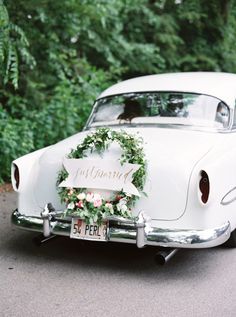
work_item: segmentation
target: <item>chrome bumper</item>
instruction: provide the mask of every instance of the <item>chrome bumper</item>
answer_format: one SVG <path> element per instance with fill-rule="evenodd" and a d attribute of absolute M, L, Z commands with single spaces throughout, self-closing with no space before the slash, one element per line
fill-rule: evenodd
<path fill-rule="evenodd" d="M 126 219 L 119 217 L 110 217 L 106 219 L 109 221 L 109 227 L 107 237 L 107 241 L 130 243 L 134 243 L 140 248 L 147 245 L 176 248 L 207 248 L 216 246 L 222 244 L 228 240 L 231 231 L 229 222 L 225 223 L 220 227 L 203 230 L 183 229 L 156 228 L 150 226 L 150 219 L 142 211 L 135 220 Z M 46 237 L 52 234 L 70 237 L 71 225 L 70 219 L 64 219 L 54 215 L 50 214 L 50 212 L 43 212 L 41 217 L 29 216 L 22 215 L 17 210 L 12 213 L 12 223 L 20 228 L 43 233 L 45 237 Z"/>

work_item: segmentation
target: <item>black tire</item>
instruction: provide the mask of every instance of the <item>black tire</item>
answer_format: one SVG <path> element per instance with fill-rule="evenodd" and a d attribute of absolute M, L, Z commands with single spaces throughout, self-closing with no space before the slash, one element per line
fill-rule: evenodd
<path fill-rule="evenodd" d="M 229 238 L 225 243 L 225 246 L 231 248 L 236 248 L 236 228 L 235 230 L 231 232 L 231 234 Z"/>

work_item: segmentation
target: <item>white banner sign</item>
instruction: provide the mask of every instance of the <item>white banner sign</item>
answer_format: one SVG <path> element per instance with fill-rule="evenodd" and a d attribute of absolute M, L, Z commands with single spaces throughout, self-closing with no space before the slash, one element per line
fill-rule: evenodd
<path fill-rule="evenodd" d="M 104 189 L 118 191 L 122 190 L 125 192 L 138 196 L 140 195 L 136 187 L 132 183 L 133 175 L 141 166 L 137 164 L 124 163 L 122 166 L 119 161 L 114 161 L 102 159 L 86 159 L 66 159 L 62 162 L 65 168 L 69 175 L 64 181 L 60 183 L 59 187 L 85 188 L 89 188 Z"/>

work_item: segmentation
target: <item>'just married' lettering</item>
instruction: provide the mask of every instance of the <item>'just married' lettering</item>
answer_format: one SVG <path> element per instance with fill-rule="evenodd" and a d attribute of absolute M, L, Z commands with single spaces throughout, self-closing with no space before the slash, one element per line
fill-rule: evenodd
<path fill-rule="evenodd" d="M 128 171 L 124 173 L 119 170 L 110 169 L 110 170 L 98 168 L 95 166 L 94 166 L 87 168 L 83 169 L 79 167 L 76 173 L 75 177 L 85 177 L 87 180 L 88 178 L 95 179 L 99 179 L 97 178 L 104 179 L 110 179 L 117 180 L 115 179 L 121 180 L 123 177 L 124 183 L 126 183 L 128 176 L 133 172 L 133 168 L 132 168 Z"/>
<path fill-rule="evenodd" d="M 124 163 L 122 166 L 119 161 L 108 160 L 104 159 L 90 159 L 86 158 L 84 159 L 66 159 L 62 162 L 69 175 L 59 186 L 60 187 L 87 188 L 106 189 L 111 190 L 118 191 L 122 190 L 131 194 L 139 196 L 139 193 L 137 189 L 132 183 L 133 175 L 141 166 L 137 164 Z"/>

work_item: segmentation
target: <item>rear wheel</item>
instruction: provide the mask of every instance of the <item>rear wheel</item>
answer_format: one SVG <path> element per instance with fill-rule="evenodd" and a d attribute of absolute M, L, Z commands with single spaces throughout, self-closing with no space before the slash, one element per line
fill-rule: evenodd
<path fill-rule="evenodd" d="M 236 246 L 236 228 L 235 230 L 231 232 L 231 234 L 229 238 L 225 243 L 225 246 L 231 248 L 235 248 Z"/>

